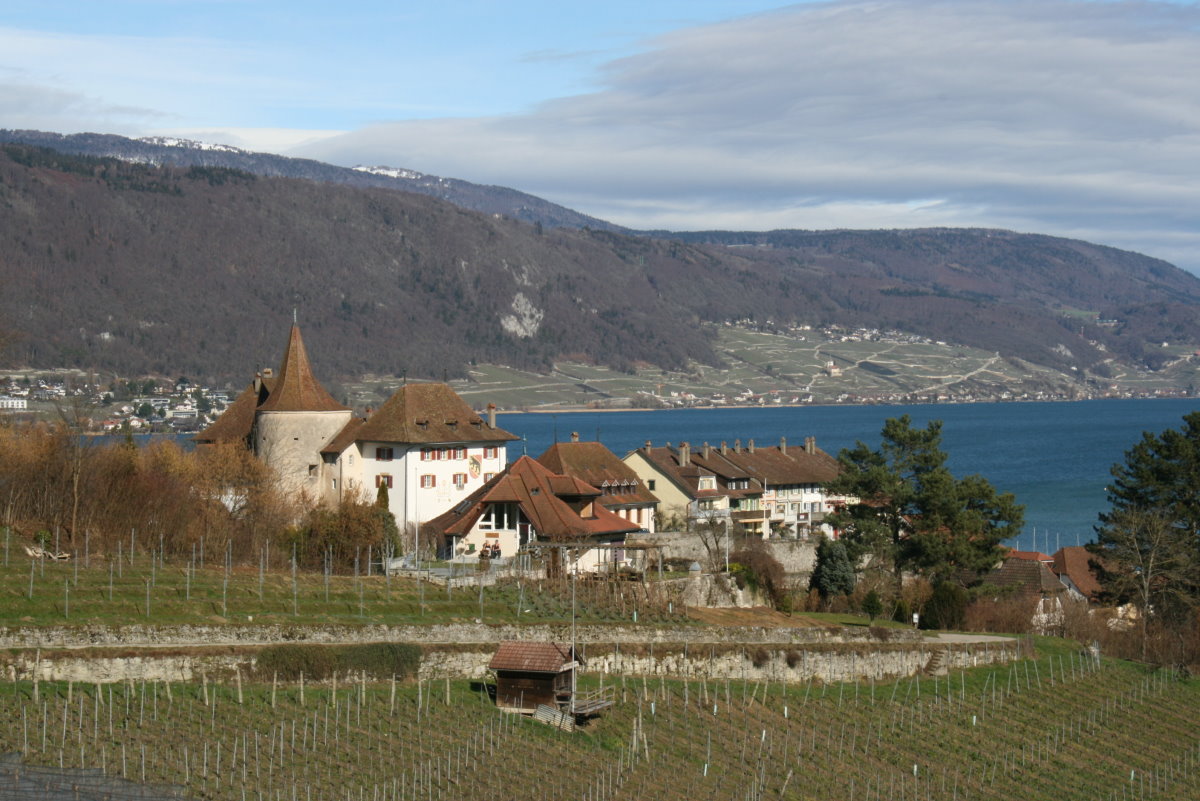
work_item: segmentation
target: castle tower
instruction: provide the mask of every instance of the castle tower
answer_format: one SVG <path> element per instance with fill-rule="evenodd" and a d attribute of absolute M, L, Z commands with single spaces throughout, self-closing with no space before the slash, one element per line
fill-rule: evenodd
<path fill-rule="evenodd" d="M 313 374 L 298 326 L 293 324 L 281 366 L 269 395 L 256 411 L 252 440 L 254 452 L 278 474 L 282 490 L 294 496 L 304 494 L 313 501 L 322 498 L 322 447 L 352 419 L 351 410 L 337 403 L 321 385 Z"/>

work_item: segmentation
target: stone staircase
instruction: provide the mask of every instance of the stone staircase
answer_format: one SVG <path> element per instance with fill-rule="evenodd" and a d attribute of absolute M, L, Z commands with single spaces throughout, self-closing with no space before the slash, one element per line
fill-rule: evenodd
<path fill-rule="evenodd" d="M 949 671 L 945 663 L 948 653 L 948 648 L 941 647 L 934 650 L 922 671 L 923 675 L 932 676 L 936 675 L 941 676 L 947 675 Z"/>

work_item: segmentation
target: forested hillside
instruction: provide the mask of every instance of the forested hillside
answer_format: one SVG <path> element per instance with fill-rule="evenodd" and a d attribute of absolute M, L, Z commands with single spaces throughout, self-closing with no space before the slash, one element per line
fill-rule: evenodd
<path fill-rule="evenodd" d="M 709 324 L 745 319 L 759 325 L 840 324 L 896 328 L 1058 367 L 1104 372 L 1106 358 L 1153 361 L 1161 341 L 1200 342 L 1196 316 L 1200 280 L 1161 261 L 1080 242 L 986 230 L 780 233 L 736 241 L 716 235 L 633 236 L 591 229 L 553 228 L 465 210 L 428 196 L 253 175 L 220 167 L 157 167 L 9 144 L 0 147 L 0 324 L 21 337 L 4 355 L 6 363 L 37 367 L 70 366 L 236 380 L 276 359 L 295 308 L 316 364 L 330 377 L 368 372 L 427 376 L 458 375 L 474 360 L 545 370 L 556 358 L 571 357 L 626 369 L 639 361 L 670 367 L 715 360 Z"/>

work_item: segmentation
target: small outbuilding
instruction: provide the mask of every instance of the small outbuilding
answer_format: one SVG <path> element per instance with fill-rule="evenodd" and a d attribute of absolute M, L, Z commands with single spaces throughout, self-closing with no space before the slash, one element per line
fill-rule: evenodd
<path fill-rule="evenodd" d="M 533 714 L 540 704 L 562 711 L 571 711 L 574 671 L 579 665 L 571 647 L 565 644 L 541 642 L 504 641 L 487 667 L 496 674 L 496 704 L 503 711 Z"/>

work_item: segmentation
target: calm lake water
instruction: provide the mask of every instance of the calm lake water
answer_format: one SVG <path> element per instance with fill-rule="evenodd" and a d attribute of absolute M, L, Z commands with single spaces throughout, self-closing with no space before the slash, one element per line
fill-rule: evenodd
<path fill-rule="evenodd" d="M 819 447 L 833 455 L 860 440 L 876 449 L 884 420 L 908 413 L 919 427 L 936 418 L 943 421 L 943 446 L 955 475 L 982 474 L 1000 491 L 1013 492 L 1026 509 L 1024 533 L 1009 545 L 1052 552 L 1060 545 L 1082 544 L 1090 539 L 1098 514 L 1107 508 L 1105 492 L 1111 466 L 1147 432 L 1180 427 L 1183 415 L 1200 408 L 1200 399 L 1168 400 L 1111 400 L 1053 403 L 1006 403 L 945 405 L 698 409 L 633 412 L 523 413 L 501 414 L 497 423 L 525 440 L 510 445 L 510 459 L 519 456 L 523 449 L 536 458 L 557 439 L 567 441 L 574 430 L 584 439 L 598 439 L 620 456 L 650 440 L 656 445 L 688 441 L 694 446 L 753 439 L 760 445 L 774 445 L 785 435 L 790 445 L 801 447 L 806 436 L 815 436 Z"/>

